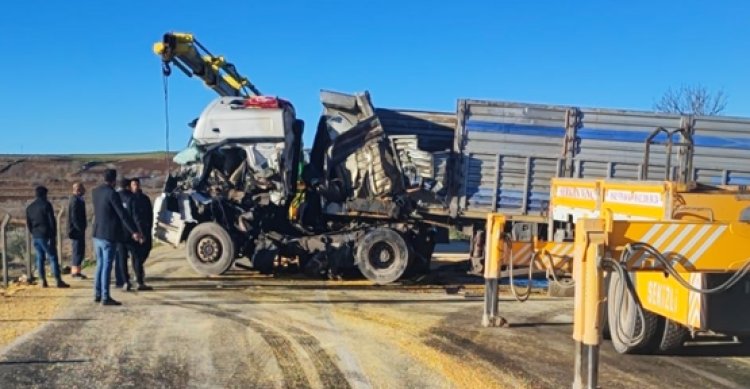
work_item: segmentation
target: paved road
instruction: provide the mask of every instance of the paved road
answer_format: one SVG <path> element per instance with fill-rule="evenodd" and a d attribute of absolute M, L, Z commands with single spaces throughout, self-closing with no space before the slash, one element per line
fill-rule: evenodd
<path fill-rule="evenodd" d="M 363 281 L 328 282 L 289 278 L 274 279 L 240 273 L 209 279 L 194 276 L 177 250 L 157 249 L 148 269 L 156 291 L 139 293 L 114 292 L 125 304 L 121 307 L 103 307 L 93 304 L 89 283 L 77 283 L 71 292 L 70 307 L 41 328 L 0 351 L 0 387 L 156 388 L 160 387 L 377 388 L 426 387 L 435 388 L 546 387 L 555 388 L 568 386 L 572 380 L 571 300 L 539 297 L 524 304 L 503 301 L 501 307 L 513 325 L 510 329 L 483 329 L 478 326 L 482 302 L 448 287 L 429 285 L 375 287 Z M 739 387 L 750 384 L 750 354 L 746 346 L 691 347 L 685 356 L 631 357 L 615 355 L 607 344 L 602 351 L 601 383 L 605 387 L 657 387 L 688 388 Z M 706 353 L 719 356 L 693 356 Z"/>

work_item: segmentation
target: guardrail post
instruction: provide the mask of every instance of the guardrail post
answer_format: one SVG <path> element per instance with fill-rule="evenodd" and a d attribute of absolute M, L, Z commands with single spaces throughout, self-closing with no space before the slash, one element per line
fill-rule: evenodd
<path fill-rule="evenodd" d="M 30 283 L 34 281 L 33 270 L 32 252 L 31 237 L 30 232 L 27 225 L 25 227 L 25 251 L 26 267 L 26 271 L 27 281 Z"/>
<path fill-rule="evenodd" d="M 7 235 L 6 231 L 7 225 L 10 220 L 10 215 L 6 214 L 0 223 L 0 240 L 2 244 L 2 256 L 3 278 L 4 287 L 8 287 L 9 283 L 8 257 L 7 242 Z"/>

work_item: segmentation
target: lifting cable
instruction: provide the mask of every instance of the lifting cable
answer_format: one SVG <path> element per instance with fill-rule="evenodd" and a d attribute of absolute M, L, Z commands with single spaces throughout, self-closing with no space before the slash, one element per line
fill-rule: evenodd
<path fill-rule="evenodd" d="M 162 69 L 163 83 L 164 104 L 165 126 L 165 175 L 169 177 L 170 171 L 169 139 L 170 127 L 169 111 L 168 88 L 168 80 L 169 72 L 164 68 Z"/>
<path fill-rule="evenodd" d="M 609 258 L 602 259 L 602 267 L 618 273 L 622 290 L 619 300 L 611 302 L 617 307 L 616 312 L 622 312 L 626 298 L 630 298 L 640 321 L 640 329 L 638 334 L 632 335 L 626 333 L 621 327 L 620 319 L 610 323 L 622 341 L 629 346 L 634 346 L 640 343 L 645 335 L 645 319 L 642 306 L 638 303 L 636 291 L 631 279 L 627 270 L 627 264 L 634 253 L 641 250 L 654 258 L 663 266 L 663 270 L 674 278 L 682 286 L 692 292 L 700 294 L 713 294 L 725 292 L 739 282 L 750 270 L 750 259 L 746 260 L 742 267 L 724 282 L 717 286 L 710 288 L 703 288 L 695 287 L 683 278 L 675 269 L 673 264 L 665 255 L 648 243 L 637 242 L 628 244 L 622 252 L 619 261 Z"/>

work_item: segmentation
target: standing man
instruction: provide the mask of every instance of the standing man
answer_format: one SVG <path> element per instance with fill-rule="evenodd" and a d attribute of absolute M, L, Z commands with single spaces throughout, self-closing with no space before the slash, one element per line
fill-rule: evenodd
<path fill-rule="evenodd" d="M 139 231 L 143 237 L 143 243 L 135 243 L 131 245 L 131 259 L 133 264 L 133 268 L 136 274 L 137 290 L 142 291 L 152 290 L 153 289 L 145 284 L 145 276 L 144 265 L 150 253 L 152 246 L 151 234 L 153 222 L 153 212 L 151 200 L 142 192 L 139 178 L 130 179 L 131 201 L 129 208 L 131 214 Z"/>
<path fill-rule="evenodd" d="M 57 282 L 57 288 L 66 288 L 70 286 L 62 281 L 56 250 L 56 237 L 57 231 L 56 220 L 53 208 L 51 204 L 47 199 L 48 189 L 42 185 L 35 188 L 35 199 L 26 209 L 26 217 L 27 227 L 33 238 L 33 243 L 36 253 L 36 261 L 40 279 L 44 288 L 49 287 L 46 279 L 45 264 L 46 258 L 49 258 L 52 268 L 53 274 Z"/>
<path fill-rule="evenodd" d="M 71 242 L 72 254 L 71 277 L 75 279 L 88 279 L 85 275 L 81 273 L 81 266 L 85 253 L 85 232 L 87 225 L 86 213 L 84 197 L 85 191 L 84 185 L 80 182 L 73 183 L 73 195 L 69 198 L 68 215 L 68 236 Z"/>
<path fill-rule="evenodd" d="M 116 287 L 121 288 L 126 291 L 132 290 L 128 268 L 129 247 L 134 243 L 126 233 L 118 240 L 116 246 L 115 269 L 115 283 Z M 124 178 L 120 180 L 120 186 L 116 191 L 124 209 L 128 213 L 132 221 L 132 211 L 129 209 L 132 198 L 132 194 L 130 191 L 130 179 Z"/>
<path fill-rule="evenodd" d="M 122 305 L 110 297 L 109 286 L 111 274 L 111 266 L 115 255 L 116 243 L 121 241 L 126 229 L 134 241 L 142 241 L 142 237 L 135 226 L 132 220 L 122 206 L 121 200 L 114 188 L 117 176 L 115 169 L 107 169 L 104 178 L 105 183 L 94 189 L 92 193 L 95 219 L 93 236 L 97 262 L 95 281 L 95 302 L 100 302 L 104 305 Z"/>

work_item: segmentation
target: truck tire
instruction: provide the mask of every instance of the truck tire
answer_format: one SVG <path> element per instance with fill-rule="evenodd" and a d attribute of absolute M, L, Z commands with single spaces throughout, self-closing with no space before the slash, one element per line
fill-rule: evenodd
<path fill-rule="evenodd" d="M 658 349 L 659 353 L 666 354 L 672 353 L 680 349 L 689 336 L 689 330 L 680 324 L 668 319 L 664 319 L 664 329 Z"/>
<path fill-rule="evenodd" d="M 663 318 L 642 308 L 639 302 L 623 289 L 623 280 L 618 272 L 611 272 L 607 293 L 607 320 L 609 328 L 609 333 L 614 349 L 621 354 L 646 354 L 654 352 L 659 345 L 661 337 L 658 330 L 663 327 Z M 627 338 L 640 334 L 643 330 L 643 337 L 634 343 Z M 638 316 L 637 309 L 643 310 L 643 320 Z"/>
<path fill-rule="evenodd" d="M 361 241 L 357 243 L 356 257 L 357 265 L 362 274 L 368 279 L 378 284 L 387 284 L 398 280 L 404 273 L 408 265 L 409 251 L 405 241 L 401 235 L 393 230 L 385 228 L 377 228 L 365 234 Z"/>
<path fill-rule="evenodd" d="M 197 272 L 203 275 L 220 275 L 227 271 L 233 263 L 235 258 L 235 246 L 228 232 L 217 223 L 209 222 L 211 223 L 202 223 L 193 228 L 188 237 L 186 242 L 187 248 L 187 259 L 193 269 Z"/>

